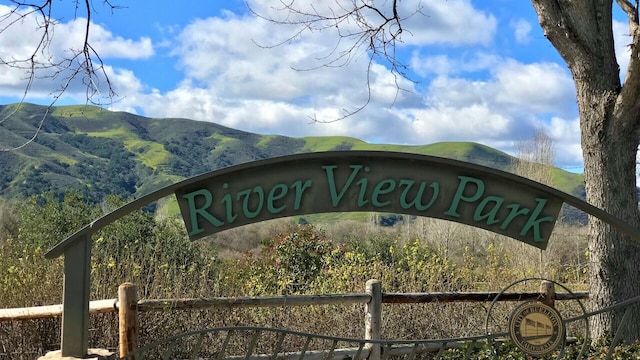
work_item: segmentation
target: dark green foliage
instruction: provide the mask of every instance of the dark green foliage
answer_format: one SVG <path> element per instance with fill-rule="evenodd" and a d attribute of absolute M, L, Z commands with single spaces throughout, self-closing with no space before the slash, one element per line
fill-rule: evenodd
<path fill-rule="evenodd" d="M 18 155 L 12 152 L 0 152 L 0 169 L 2 169 L 0 172 L 0 195 L 6 195 L 11 182 L 16 176 L 17 172 L 19 168 L 19 164 L 20 160 Z"/>
<path fill-rule="evenodd" d="M 119 113 L 120 117 L 124 123 L 126 123 L 128 128 L 139 138 L 143 140 L 151 140 L 147 128 L 145 127 L 145 123 L 139 121 L 139 117 L 135 115 L 127 113 Z"/>
<path fill-rule="evenodd" d="M 83 175 L 91 186 L 87 191 L 91 199 L 98 200 L 102 200 L 101 195 L 108 194 L 117 195 L 127 198 L 132 196 L 136 191 L 136 185 L 138 178 L 135 170 L 137 165 L 131 153 L 121 148 L 116 148 L 110 154 L 108 161 L 102 161 L 91 159 L 84 162 L 78 163 L 70 168 L 72 172 Z"/>
<path fill-rule="evenodd" d="M 320 273 L 323 268 L 326 256 L 330 254 L 333 248 L 331 241 L 322 230 L 309 224 L 307 225 L 293 225 L 272 239 L 267 239 L 264 243 L 263 255 L 265 260 L 278 274 L 287 276 L 288 278 L 286 282 L 287 290 L 301 291 L 305 289 Z"/>
<path fill-rule="evenodd" d="M 211 153 L 215 148 L 217 141 L 207 136 L 209 136 L 206 130 L 198 130 L 192 134 L 182 135 L 171 139 L 163 143 L 165 149 L 175 156 L 170 160 L 168 173 L 184 177 L 190 177 L 207 172 L 212 170 L 212 165 L 210 159 Z"/>
<path fill-rule="evenodd" d="M 347 248 L 364 255 L 366 259 L 373 259 L 378 260 L 386 265 L 392 265 L 397 262 L 398 258 L 399 252 L 394 253 L 393 249 L 398 247 L 398 238 L 386 235 L 386 234 L 381 233 L 379 234 L 375 234 L 367 239 L 369 241 L 363 241 L 360 239 L 349 239 L 347 243 Z"/>
<path fill-rule="evenodd" d="M 18 233 L 18 220 L 16 212 L 14 206 L 10 203 L 4 200 L 0 199 L 0 245 L 10 238 L 16 237 Z"/>
<path fill-rule="evenodd" d="M 494 168 L 501 169 L 507 168 L 512 165 L 510 159 L 500 156 L 492 149 L 486 146 L 478 144 L 474 144 L 469 152 L 457 158 L 460 160 L 465 161 Z"/>
<path fill-rule="evenodd" d="M 78 192 L 72 191 L 66 193 L 61 202 L 51 193 L 32 197 L 17 208 L 20 227 L 18 239 L 22 244 L 42 248 L 46 250 L 56 244 L 88 223 L 99 216 L 98 210 L 89 206 Z"/>
<path fill-rule="evenodd" d="M 106 227 L 93 236 L 92 263 L 92 298 L 111 298 L 120 283 L 131 280 L 139 285 L 143 297 L 158 297 L 158 290 L 168 291 L 182 287 L 181 278 L 190 274 L 210 275 L 205 266 L 205 258 L 201 256 L 199 247 L 188 239 L 183 224 L 172 219 L 158 220 L 148 213 L 136 211 Z M 0 244 L 3 256 L 0 266 L 0 302 L 9 306 L 29 306 L 35 303 L 59 303 L 62 276 L 61 259 L 51 260 L 45 259 L 43 255 L 47 250 L 104 213 L 124 205 L 124 200 L 114 196 L 108 197 L 103 204 L 96 206 L 88 204 L 79 193 L 71 191 L 60 202 L 50 193 L 43 196 L 33 197 L 15 208 L 17 224 L 1 213 L 5 225 L 18 228 L 9 231 L 13 234 Z M 0 210 L 7 210 L 3 205 Z"/>
<path fill-rule="evenodd" d="M 62 134 L 67 133 L 71 130 L 65 123 L 54 117 L 48 117 L 46 121 L 43 123 L 43 127 L 42 128 L 45 132 L 50 133 L 55 133 Z M 35 118 L 39 121 L 41 119 Z"/>
<path fill-rule="evenodd" d="M 61 140 L 74 147 L 86 153 L 105 159 L 110 159 L 115 153 L 120 152 L 124 144 L 120 141 L 113 139 L 98 137 L 93 137 L 83 134 L 66 133 L 61 135 Z"/>
<path fill-rule="evenodd" d="M 58 259 L 54 261 L 45 259 L 43 255 L 47 250 L 84 225 L 97 216 L 98 212 L 88 207 L 77 192 L 70 192 L 65 196 L 63 201 L 59 201 L 51 194 L 31 198 L 26 202 L 16 205 L 15 209 L 18 222 L 18 231 L 6 239 L 0 246 L 3 255 L 0 262 L 0 301 L 7 306 L 32 306 L 45 303 L 57 303 L 61 302 L 62 268 L 62 260 Z"/>
<path fill-rule="evenodd" d="M 19 192 L 25 196 L 30 197 L 46 193 L 54 193 L 59 199 L 60 195 L 60 192 L 53 190 L 51 184 L 50 180 L 43 174 L 43 170 L 39 168 L 33 167 L 26 170 L 23 174 L 24 178 L 16 187 Z"/>
<path fill-rule="evenodd" d="M 101 202 L 105 194 L 111 194 L 130 198 L 137 190 L 136 185 L 139 180 L 136 170 L 139 165 L 135 160 L 133 154 L 125 149 L 123 143 L 114 139 L 90 137 L 85 134 L 62 134 L 60 137 L 64 142 L 86 154 L 92 155 L 72 165 L 66 164 L 54 159 L 45 163 L 39 169 L 35 169 L 28 173 L 26 181 L 20 192 L 28 196 L 37 195 L 49 191 L 54 192 L 60 198 L 68 188 L 76 189 L 84 194 L 86 198 L 95 203 Z M 66 184 L 53 183 L 49 180 L 57 175 L 66 175 L 71 179 L 84 179 L 84 182 L 68 180 Z"/>
<path fill-rule="evenodd" d="M 350 150 L 354 147 L 352 146 L 354 145 L 344 142 L 340 144 L 331 149 L 333 151 L 345 151 Z"/>

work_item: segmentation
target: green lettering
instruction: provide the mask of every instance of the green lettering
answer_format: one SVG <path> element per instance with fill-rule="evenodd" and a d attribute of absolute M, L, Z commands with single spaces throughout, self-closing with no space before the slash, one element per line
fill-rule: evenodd
<path fill-rule="evenodd" d="M 222 202 L 226 210 L 226 214 L 227 222 L 229 223 L 233 223 L 237 217 L 237 215 L 233 214 L 233 203 L 232 199 L 231 194 L 228 193 L 223 196 L 221 203 Z M 224 189 L 228 189 L 229 187 L 228 183 L 224 183 L 223 186 Z"/>
<path fill-rule="evenodd" d="M 283 198 L 288 193 L 288 188 L 286 184 L 277 184 L 270 190 L 268 195 L 267 202 L 267 210 L 272 214 L 276 214 L 283 211 L 286 207 L 286 205 L 282 205 L 278 207 L 275 206 L 274 202 Z"/>
<path fill-rule="evenodd" d="M 525 215 L 529 213 L 529 209 L 525 208 L 520 208 L 520 204 L 513 204 L 506 206 L 511 210 L 509 214 L 502 224 L 501 223 L 500 229 L 505 230 L 510 224 L 515 217 L 519 215 Z"/>
<path fill-rule="evenodd" d="M 382 181 L 375 186 L 372 195 L 372 204 L 377 207 L 382 207 L 390 204 L 392 202 L 389 200 L 381 202 L 378 196 L 387 194 L 391 192 L 395 189 L 396 185 L 395 181 L 391 179 L 387 179 Z"/>
<path fill-rule="evenodd" d="M 363 178 L 356 182 L 356 184 L 360 186 L 360 189 L 357 203 L 358 207 L 362 207 L 368 203 L 368 200 L 365 199 L 366 193 L 366 189 L 368 181 L 366 178 Z"/>
<path fill-rule="evenodd" d="M 555 220 L 554 218 L 550 216 L 538 219 L 536 218 L 539 216 L 547 202 L 547 199 L 536 198 L 537 206 L 533 211 L 527 222 L 520 233 L 523 237 L 529 230 L 533 229 L 534 237 L 534 242 L 543 242 L 544 240 L 540 235 L 540 223 L 545 222 L 551 222 Z"/>
<path fill-rule="evenodd" d="M 340 191 L 338 192 L 336 186 L 334 175 L 334 170 L 338 167 L 335 165 L 330 165 L 321 167 L 326 171 L 330 194 L 333 207 L 337 207 L 342 198 L 343 197 L 357 175 L 358 173 L 363 167 L 362 165 L 351 165 L 352 172 Z"/>
<path fill-rule="evenodd" d="M 261 186 L 254 186 L 253 190 L 258 196 L 258 203 L 255 210 L 251 211 L 249 208 L 249 201 L 252 190 L 248 189 L 238 192 L 237 200 L 241 200 L 241 197 L 244 197 L 243 202 L 243 212 L 246 218 L 250 219 L 254 218 L 259 215 L 262 210 L 264 203 L 264 192 Z"/>
<path fill-rule="evenodd" d="M 476 209 L 474 213 L 474 221 L 478 221 L 486 220 L 487 225 L 491 225 L 500 222 L 497 218 L 497 213 L 500 207 L 504 202 L 503 198 L 495 196 L 488 196 L 482 200 Z M 490 202 L 494 204 L 489 211 L 485 214 L 481 214 L 485 208 Z"/>
<path fill-rule="evenodd" d="M 409 202 L 407 199 L 408 194 L 415 181 L 411 180 L 406 180 L 404 179 L 399 181 L 399 186 L 406 186 L 401 195 L 400 200 L 400 206 L 404 209 L 408 209 L 414 206 L 418 211 L 422 211 L 426 210 L 433 205 L 439 194 L 439 183 L 434 182 L 430 185 L 433 190 L 433 194 L 431 199 L 429 203 L 425 205 L 421 202 L 423 198 L 423 194 L 426 186 L 426 182 L 421 182 L 417 193 L 415 197 Z"/>
<path fill-rule="evenodd" d="M 191 223 L 191 230 L 188 236 L 192 236 L 200 233 L 205 230 L 199 227 L 198 216 L 200 216 L 216 227 L 222 226 L 224 223 L 219 220 L 209 213 L 206 209 L 210 207 L 213 201 L 213 195 L 206 189 L 199 190 L 183 195 L 183 198 L 187 199 L 189 212 Z M 196 208 L 195 200 L 196 196 L 204 196 L 204 204 L 200 208 Z"/>
<path fill-rule="evenodd" d="M 299 210 L 302 200 L 302 196 L 304 192 L 307 188 L 311 187 L 312 181 L 311 179 L 310 179 L 303 182 L 300 180 L 298 180 L 292 184 L 290 188 L 295 190 L 296 191 L 295 195 L 294 210 Z"/>
<path fill-rule="evenodd" d="M 469 202 L 473 202 L 478 200 L 482 195 L 484 191 L 484 183 L 482 180 L 470 177 L 463 176 L 459 176 L 460 182 L 458 188 L 450 206 L 449 210 L 444 213 L 447 215 L 456 217 L 460 217 L 460 214 L 457 212 L 460 201 Z M 464 195 L 466 187 L 468 183 L 474 183 L 476 186 L 476 190 L 474 195 L 466 197 Z"/>

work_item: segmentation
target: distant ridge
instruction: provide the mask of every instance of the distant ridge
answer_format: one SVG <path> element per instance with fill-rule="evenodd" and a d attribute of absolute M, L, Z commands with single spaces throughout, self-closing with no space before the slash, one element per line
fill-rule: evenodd
<path fill-rule="evenodd" d="M 351 137 L 307 137 L 297 138 L 275 135 L 261 135 L 237 130 L 213 123 L 184 119 L 154 119 L 123 112 L 114 112 L 91 106 L 57 106 L 50 111 L 39 134 L 34 142 L 16 151 L 0 152 L 0 197 L 18 199 L 49 192 L 61 196 L 70 189 L 79 190 L 89 201 L 100 202 L 108 194 L 116 194 L 128 199 L 140 196 L 185 178 L 231 165 L 282 155 L 306 152 L 341 150 L 375 150 L 409 152 L 457 159 L 508 171 L 514 159 L 510 155 L 481 144 L 466 142 L 446 142 L 417 146 L 371 144 Z M 0 148 L 19 146 L 32 137 L 47 107 L 29 104 L 0 106 L 0 118 L 16 111 L 12 116 L 0 125 Z M 560 190 L 580 196 L 584 191 L 582 175 L 573 174 L 560 169 L 554 169 L 554 182 Z"/>

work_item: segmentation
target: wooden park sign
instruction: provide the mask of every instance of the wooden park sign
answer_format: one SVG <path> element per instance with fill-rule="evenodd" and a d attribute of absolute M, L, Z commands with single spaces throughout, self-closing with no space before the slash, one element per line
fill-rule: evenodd
<path fill-rule="evenodd" d="M 317 213 L 356 211 L 398 213 L 451 220 L 503 234 L 542 249 L 546 248 L 563 201 L 561 197 L 513 180 L 503 174 L 484 168 L 460 164 L 451 160 L 431 158 L 427 167 L 424 163 L 425 157 L 415 155 L 346 152 L 337 157 L 333 154 L 309 154 L 244 166 L 228 173 L 211 174 L 180 188 L 175 192 L 190 239 L 197 239 L 216 232 L 247 224 L 275 218 Z"/>
<path fill-rule="evenodd" d="M 45 254 L 48 259 L 64 255 L 64 280 L 61 348 L 62 356 L 85 357 L 88 349 L 90 271 L 92 234 L 116 220 L 161 198 L 175 194 L 190 238 L 195 240 L 216 232 L 255 222 L 284 217 L 327 212 L 375 212 L 396 213 L 445 219 L 485 229 L 514 238 L 541 249 L 546 249 L 562 204 L 566 203 L 602 220 L 639 240 L 640 231 L 580 199 L 542 184 L 503 171 L 450 159 L 407 153 L 365 151 L 342 151 L 299 154 L 262 160 L 217 170 L 173 184 L 143 196 L 95 220 L 56 245 Z"/>

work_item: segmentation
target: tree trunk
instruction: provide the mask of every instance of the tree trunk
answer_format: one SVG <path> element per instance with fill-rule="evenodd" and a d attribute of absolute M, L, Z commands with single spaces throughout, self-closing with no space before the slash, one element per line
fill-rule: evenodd
<path fill-rule="evenodd" d="M 583 129 L 583 148 L 587 202 L 610 213 L 634 226 L 638 227 L 638 209 L 636 195 L 635 173 L 629 169 L 635 169 L 635 157 L 638 144 L 636 139 L 628 134 L 618 134 L 614 131 L 605 132 L 602 139 L 584 134 Z M 636 264 L 640 256 L 640 243 L 592 216 L 589 221 L 590 233 L 589 249 L 590 299 L 593 310 L 603 308 L 632 297 L 640 295 L 640 267 Z M 605 313 L 590 319 L 591 337 L 595 339 L 615 332 L 624 311 L 623 309 L 614 313 Z M 624 330 L 624 339 L 631 341 L 640 338 L 640 312 L 637 307 Z M 606 114 L 599 114 L 600 119 L 607 119 Z M 591 109 L 591 116 L 597 116 Z"/>
<path fill-rule="evenodd" d="M 563 58 L 571 71 L 576 87 L 584 163 L 587 201 L 597 207 L 636 227 L 640 224 L 636 186 L 636 156 L 638 147 L 640 116 L 640 37 L 637 10 L 632 3 L 624 0 L 616 0 L 629 17 L 631 40 L 631 57 L 623 87 L 621 83 L 618 63 L 615 55 L 612 26 L 613 0 L 582 0 L 578 1 L 532 0 L 541 26 L 546 36 Z M 594 310 L 610 306 L 640 294 L 640 267 L 635 263 L 640 257 L 640 243 L 592 216 L 589 223 L 590 297 Z M 611 313 L 604 313 L 590 319 L 590 334 L 593 339 L 616 332 L 625 309 Z M 632 341 L 640 338 L 640 310 L 636 307 L 627 325 L 622 329 L 625 340 Z"/>

